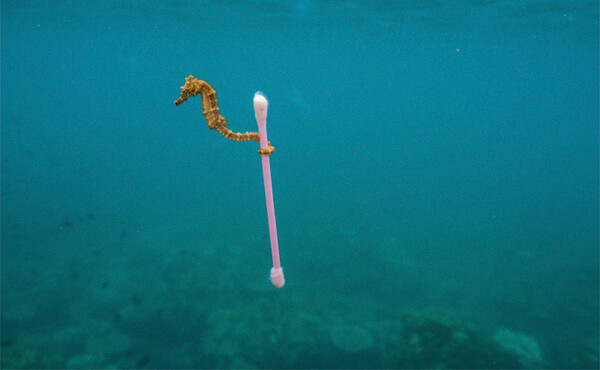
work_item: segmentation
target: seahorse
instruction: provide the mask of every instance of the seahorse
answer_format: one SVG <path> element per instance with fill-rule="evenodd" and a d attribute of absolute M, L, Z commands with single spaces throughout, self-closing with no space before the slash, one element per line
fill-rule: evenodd
<path fill-rule="evenodd" d="M 234 132 L 227 128 L 227 123 L 225 119 L 219 112 L 218 101 L 216 96 L 216 92 L 208 82 L 199 80 L 190 75 L 186 80 L 185 84 L 181 88 L 181 96 L 173 102 L 178 106 L 185 102 L 189 97 L 201 94 L 202 98 L 203 113 L 207 122 L 209 129 L 215 129 L 226 138 L 235 141 L 249 141 L 253 140 L 260 143 L 259 132 L 248 132 L 242 133 L 238 132 Z M 274 151 L 274 147 L 268 141 L 268 149 L 258 149 L 259 154 L 265 154 L 269 155 Z"/>

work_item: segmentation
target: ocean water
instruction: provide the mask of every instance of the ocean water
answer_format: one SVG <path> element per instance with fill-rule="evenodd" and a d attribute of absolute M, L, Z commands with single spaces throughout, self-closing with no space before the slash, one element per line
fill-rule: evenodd
<path fill-rule="evenodd" d="M 599 2 L 586 0 L 334 1 L 1 1 L 1 350 L 4 368 L 599 368 Z M 287 285 L 278 290 L 268 281 L 271 257 L 260 156 L 257 142 L 231 142 L 207 127 L 199 96 L 178 107 L 173 104 L 188 74 L 210 83 L 216 90 L 221 113 L 233 131 L 257 131 L 251 99 L 258 89 L 269 98 L 268 137 L 277 150 L 270 156 L 281 259 Z"/>

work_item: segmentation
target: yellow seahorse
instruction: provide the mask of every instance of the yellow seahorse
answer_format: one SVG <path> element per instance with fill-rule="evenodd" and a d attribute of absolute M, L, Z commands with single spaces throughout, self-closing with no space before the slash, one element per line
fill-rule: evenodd
<path fill-rule="evenodd" d="M 216 92 L 209 83 L 197 79 L 190 75 L 186 80 L 185 84 L 181 88 L 181 96 L 173 102 L 178 106 L 185 102 L 189 97 L 201 94 L 202 98 L 203 113 L 206 119 L 209 129 L 217 129 L 225 138 L 236 141 L 248 141 L 253 140 L 260 143 L 259 132 L 248 132 L 242 133 L 230 131 L 227 127 L 227 123 L 225 119 L 219 112 L 218 101 L 216 96 Z M 270 154 L 274 151 L 274 147 L 268 141 L 268 149 L 258 149 L 259 154 Z"/>

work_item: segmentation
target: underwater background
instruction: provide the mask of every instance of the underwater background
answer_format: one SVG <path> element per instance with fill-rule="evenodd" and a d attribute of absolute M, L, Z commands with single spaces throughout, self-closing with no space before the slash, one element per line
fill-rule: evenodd
<path fill-rule="evenodd" d="M 333 1 L 1 1 L 1 355 L 4 368 L 598 368 L 599 326 L 599 85 L 598 0 Z M 270 157 L 281 258 L 286 275 L 286 287 L 276 290 L 268 280 L 271 260 L 261 166 L 257 142 L 232 142 L 207 127 L 199 96 L 178 107 L 173 104 L 186 77 L 191 74 L 215 87 L 221 112 L 232 131 L 257 131 L 251 97 L 259 89 L 269 98 L 268 135 L 277 151 Z"/>

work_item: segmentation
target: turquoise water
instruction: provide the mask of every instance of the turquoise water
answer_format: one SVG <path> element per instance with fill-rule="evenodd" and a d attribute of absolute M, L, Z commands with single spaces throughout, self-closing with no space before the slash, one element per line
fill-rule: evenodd
<path fill-rule="evenodd" d="M 1 172 L 2 368 L 515 368 L 598 368 L 599 324 L 599 160 L 598 1 L 248 1 L 2 1 Z M 215 87 L 221 111 L 232 131 L 257 131 L 251 97 L 259 89 L 269 98 L 268 135 L 276 149 L 271 162 L 281 259 L 286 275 L 286 287 L 276 290 L 268 280 L 271 259 L 261 166 L 257 142 L 230 142 L 206 126 L 199 97 L 177 107 L 172 103 L 190 73 Z"/>

